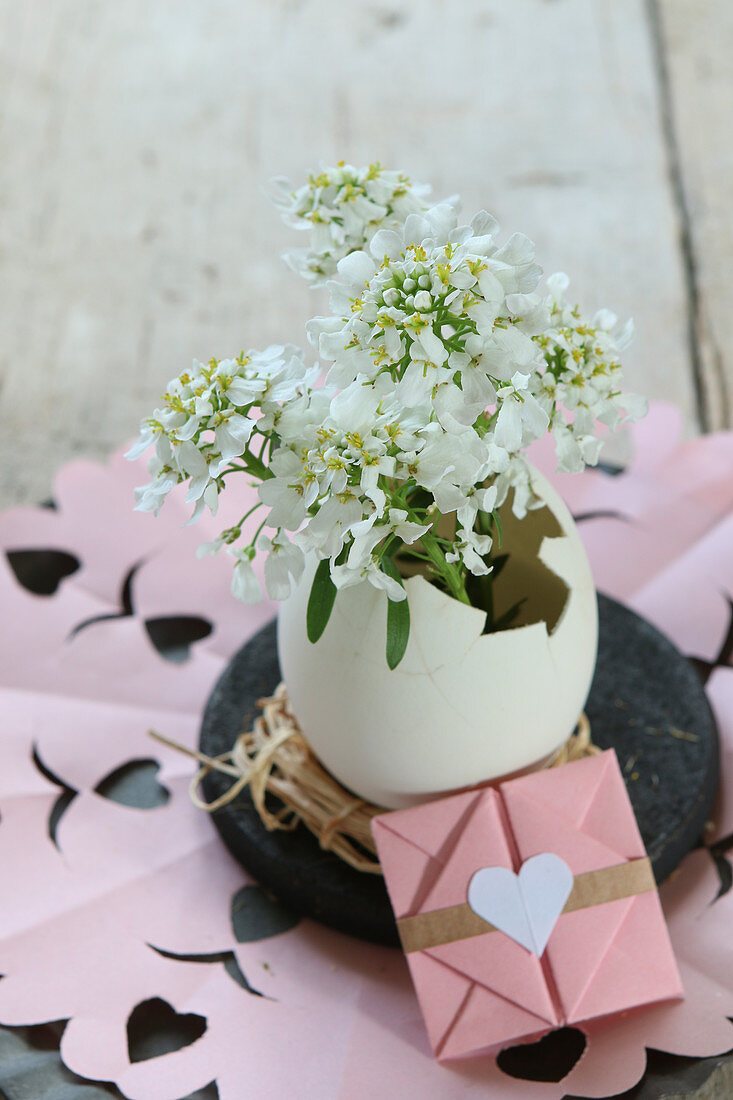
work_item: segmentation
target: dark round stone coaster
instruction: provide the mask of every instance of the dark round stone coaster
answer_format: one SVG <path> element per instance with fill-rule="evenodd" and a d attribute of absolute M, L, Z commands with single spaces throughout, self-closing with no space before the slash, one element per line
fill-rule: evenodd
<path fill-rule="evenodd" d="M 632 803 L 658 882 L 666 878 L 698 840 L 714 800 L 718 778 L 718 744 L 716 727 L 701 681 L 689 661 L 654 627 L 612 599 L 599 596 L 600 636 L 597 668 L 586 709 L 595 745 L 616 750 Z M 291 832 L 267 832 L 246 793 L 212 817 L 229 850 L 266 888 L 292 909 L 337 929 L 377 943 L 399 945 L 396 927 L 382 878 L 355 871 L 332 854 L 323 851 L 304 825 Z M 200 749 L 212 757 L 229 751 L 241 730 L 257 715 L 257 700 L 272 693 L 280 680 L 276 646 L 276 624 L 269 623 L 235 655 L 215 686 L 203 715 Z M 212 771 L 203 782 L 204 795 L 210 800 L 222 795 L 230 783 L 227 777 Z"/>
<path fill-rule="evenodd" d="M 719 749 L 717 728 L 699 673 L 671 642 L 647 621 L 614 600 L 599 595 L 600 629 L 597 667 L 586 708 L 595 745 L 603 749 L 615 749 L 643 839 L 658 883 L 663 882 L 699 841 L 715 800 L 719 777 Z"/>

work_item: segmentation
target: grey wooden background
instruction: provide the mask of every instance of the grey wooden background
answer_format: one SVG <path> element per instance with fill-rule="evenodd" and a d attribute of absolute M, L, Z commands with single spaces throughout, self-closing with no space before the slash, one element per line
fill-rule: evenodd
<path fill-rule="evenodd" d="M 290 238 L 260 188 L 276 172 L 300 180 L 320 159 L 381 160 L 434 183 L 437 197 L 459 190 L 469 211 L 486 205 L 508 230 L 522 229 L 535 239 L 545 270 L 566 269 L 588 308 L 602 303 L 636 319 L 639 337 L 628 357 L 630 385 L 683 406 L 690 432 L 730 425 L 733 382 L 731 55 L 733 44 L 733 2 L 725 0 L 377 0 L 0 0 L 0 504 L 48 496 L 55 468 L 74 454 L 100 457 L 130 435 L 169 379 L 195 357 L 223 356 L 285 338 L 303 343 L 303 323 L 320 303 L 278 260 Z"/>
<path fill-rule="evenodd" d="M 381 161 L 434 184 L 436 197 L 461 191 L 467 211 L 487 206 L 510 232 L 518 228 L 534 238 L 545 270 L 566 269 L 585 307 L 604 305 L 636 318 L 638 337 L 627 359 L 630 387 L 680 404 L 690 433 L 733 426 L 733 1 L 712 0 L 272 0 L 0 0 L 0 505 L 46 498 L 57 466 L 76 454 L 100 458 L 132 434 L 169 379 L 191 361 L 285 339 L 304 342 L 303 323 L 323 305 L 278 259 L 291 238 L 260 190 L 270 176 L 283 173 L 296 181 L 321 160 Z M 638 1095 L 682 1095 L 709 1075 L 713 1062 L 683 1086 L 649 1084 Z M 698 1096 L 730 1096 L 730 1065 L 719 1068 Z"/>

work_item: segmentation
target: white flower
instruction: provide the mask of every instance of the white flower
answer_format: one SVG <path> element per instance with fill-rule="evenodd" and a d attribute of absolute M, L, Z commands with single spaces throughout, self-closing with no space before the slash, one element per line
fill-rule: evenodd
<path fill-rule="evenodd" d="M 408 512 L 403 509 L 390 509 L 385 522 L 379 524 L 377 513 L 373 513 L 369 518 L 353 526 L 352 531 L 354 537 L 347 561 L 351 569 L 361 568 L 367 563 L 375 548 L 386 540 L 390 535 L 395 535 L 405 543 L 409 545 L 415 542 L 430 529 L 430 525 L 419 524 L 408 520 Z"/>
<path fill-rule="evenodd" d="M 460 488 L 442 485 L 440 493 L 442 506 L 441 511 L 445 514 L 455 511 L 459 525 L 470 530 L 474 526 L 479 512 L 490 513 L 495 510 L 497 499 L 497 486 Z"/>
<path fill-rule="evenodd" d="M 506 467 L 497 477 L 494 483 L 497 491 L 496 502 L 496 508 L 500 507 L 507 499 L 509 491 L 513 489 L 512 511 L 515 516 L 520 519 L 524 518 L 529 510 L 542 506 L 543 502 L 535 493 L 531 484 L 529 467 L 526 460 L 521 456 L 512 457 Z"/>
<path fill-rule="evenodd" d="M 524 446 L 544 435 L 549 425 L 549 417 L 535 398 L 527 389 L 530 376 L 517 371 L 512 377 L 510 384 L 498 390 L 498 397 L 502 398 L 494 433 L 494 443 L 508 452 L 517 452 Z"/>
<path fill-rule="evenodd" d="M 485 480 L 489 472 L 488 450 L 485 443 L 472 429 L 458 436 L 442 432 L 435 424 L 424 431 L 423 435 L 427 442 L 411 464 L 416 482 L 432 493 L 441 512 L 449 512 L 460 506 L 460 502 L 465 502 L 467 491 Z"/>
<path fill-rule="evenodd" d="M 140 457 L 152 444 L 155 440 L 155 432 L 152 423 L 148 420 L 142 422 L 139 438 L 131 448 L 125 453 L 124 457 L 130 461 L 133 461 Z"/>
<path fill-rule="evenodd" d="M 327 387 L 307 391 L 302 395 L 293 399 L 277 410 L 272 423 L 268 423 L 268 417 L 264 416 L 258 424 L 258 430 L 261 422 L 263 431 L 270 432 L 276 431 L 277 435 L 283 444 L 299 446 L 311 445 L 317 441 L 323 424 L 328 415 L 332 393 Z"/>
<path fill-rule="evenodd" d="M 461 527 L 456 534 L 454 545 L 455 549 L 446 554 L 446 560 L 452 563 L 460 560 L 473 575 L 488 575 L 493 567 L 488 566 L 484 559 L 491 549 L 492 541 L 490 536 L 477 534 L 472 528 Z"/>
<path fill-rule="evenodd" d="M 586 465 L 596 465 L 598 461 L 603 442 L 590 434 L 581 435 L 575 426 L 571 427 L 559 423 L 552 428 L 558 462 L 558 470 L 562 472 L 575 473 L 582 472 Z"/>
<path fill-rule="evenodd" d="M 179 482 L 179 476 L 171 470 L 160 470 L 154 480 L 144 486 L 135 489 L 135 510 L 140 511 L 150 511 L 157 515 L 171 489 Z"/>
<path fill-rule="evenodd" d="M 365 247 L 380 227 L 399 225 L 412 213 L 424 209 L 424 199 L 430 189 L 426 186 L 413 183 L 402 173 L 387 170 L 377 163 L 361 168 L 341 163 L 335 167 L 323 167 L 319 173 L 311 176 L 301 188 L 293 190 L 289 182 L 281 178 L 272 181 L 271 193 L 274 203 L 281 208 L 283 220 L 293 228 L 308 232 L 310 236 L 309 248 L 291 251 L 283 255 L 287 264 L 309 282 L 318 285 L 335 273 L 338 262 L 350 253 Z"/>
<path fill-rule="evenodd" d="M 293 451 L 281 449 L 276 455 L 280 458 L 279 467 L 282 472 L 278 476 L 263 482 L 258 491 L 261 501 L 270 509 L 269 520 L 272 526 L 281 527 L 289 531 L 297 530 L 305 518 L 307 510 L 304 487 L 301 481 L 303 470 L 303 463 Z M 312 481 L 313 490 L 317 492 L 317 483 Z M 286 461 L 292 472 L 288 472 Z"/>
<path fill-rule="evenodd" d="M 466 362 L 461 364 L 460 374 L 462 383 L 460 388 L 451 382 L 437 386 L 433 398 L 433 405 L 436 416 L 445 431 L 460 435 L 474 424 L 484 409 L 497 401 L 497 393 L 494 386 L 485 373 L 469 360 L 466 355 Z"/>
<path fill-rule="evenodd" d="M 210 450 L 197 447 L 193 442 L 186 441 L 174 447 L 173 454 L 180 471 L 190 482 L 189 490 L 186 498 L 189 503 L 196 502 L 201 498 L 212 480 L 211 465 L 218 471 L 219 459 L 218 454 Z"/>
<path fill-rule="evenodd" d="M 254 421 L 238 413 L 235 408 L 222 410 L 216 418 L 215 437 L 215 449 L 219 451 L 221 468 L 233 459 L 242 455 L 255 427 Z"/>
<path fill-rule="evenodd" d="M 368 581 L 373 587 L 386 592 L 388 598 L 394 602 L 400 602 L 406 599 L 406 591 L 402 585 L 383 571 L 373 558 L 369 558 L 363 566 L 353 568 L 346 564 L 331 567 L 331 575 L 333 582 L 337 589 L 341 589 Z"/>
<path fill-rule="evenodd" d="M 200 517 L 203 514 L 204 508 L 208 507 L 212 515 L 216 515 L 218 510 L 218 501 L 219 487 L 218 483 L 214 481 L 210 481 L 198 499 L 195 504 L 194 510 L 186 525 L 187 526 L 194 524 Z"/>
<path fill-rule="evenodd" d="M 317 550 L 320 556 L 335 559 L 355 526 L 364 518 L 364 504 L 351 492 L 345 491 L 326 500 L 316 514 L 296 537 L 296 541 L 307 548 Z"/>
<path fill-rule="evenodd" d="M 430 524 L 422 524 L 409 520 L 407 511 L 403 509 L 390 509 L 384 521 L 380 522 L 376 513 L 352 526 L 353 539 L 346 562 L 342 565 L 332 565 L 331 576 L 337 588 L 348 587 L 366 580 L 375 587 L 386 592 L 390 600 L 399 602 L 405 598 L 405 591 L 400 583 L 383 571 L 380 564 L 382 554 L 375 554 L 376 549 L 383 546 L 387 539 L 395 536 L 407 545 L 413 544 L 430 530 Z"/>
<path fill-rule="evenodd" d="M 230 547 L 228 553 L 234 557 L 236 561 L 233 573 L 231 587 L 232 594 L 238 599 L 247 604 L 257 604 L 262 598 L 261 586 L 254 572 L 252 564 L 255 554 L 254 547 L 243 548 Z"/>
<path fill-rule="evenodd" d="M 272 538 L 263 535 L 258 542 L 258 548 L 268 554 L 264 567 L 265 582 L 268 594 L 271 599 L 279 601 L 287 599 L 291 594 L 294 586 L 299 581 L 304 569 L 305 561 L 303 553 L 298 547 L 293 545 L 282 531 L 278 531 Z"/>
<path fill-rule="evenodd" d="M 627 420 L 635 421 L 646 416 L 649 409 L 648 399 L 644 396 L 632 393 L 622 393 L 614 396 L 614 403 L 617 409 L 624 415 Z"/>

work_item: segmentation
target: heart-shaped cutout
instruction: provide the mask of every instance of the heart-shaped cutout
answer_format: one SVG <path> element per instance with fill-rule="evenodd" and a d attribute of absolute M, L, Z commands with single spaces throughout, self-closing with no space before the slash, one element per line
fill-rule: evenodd
<path fill-rule="evenodd" d="M 552 853 L 543 853 L 526 860 L 518 874 L 504 867 L 486 867 L 479 870 L 472 876 L 468 889 L 468 904 L 476 914 L 538 957 L 542 955 L 573 887 L 573 873 L 562 858 Z"/>
<path fill-rule="evenodd" d="M 156 778 L 161 766 L 156 760 L 148 758 L 134 758 L 115 769 L 101 780 L 95 788 L 95 793 L 121 805 L 138 809 L 152 809 L 163 805 L 170 799 L 170 792 Z"/>
<path fill-rule="evenodd" d="M 250 943 L 281 934 L 295 927 L 299 922 L 300 917 L 275 900 L 271 898 L 258 885 L 244 885 L 236 894 L 232 900 L 231 911 L 232 928 L 238 943 Z"/>
<path fill-rule="evenodd" d="M 195 1013 L 180 1014 L 167 1002 L 160 998 L 152 998 L 136 1005 L 129 1017 L 127 1023 L 128 1052 L 130 1063 L 135 1063 L 159 1057 L 168 1053 L 172 1053 L 192 1044 L 203 1035 L 207 1027 L 207 1019 Z"/>
<path fill-rule="evenodd" d="M 587 1045 L 587 1041 L 583 1032 L 576 1028 L 564 1027 L 548 1033 L 535 1043 L 524 1043 L 504 1049 L 498 1054 L 496 1061 L 500 1070 L 509 1076 L 522 1080 L 548 1082 L 560 1082 L 579 1061 Z"/>
<path fill-rule="evenodd" d="M 22 586 L 36 595 L 49 596 L 54 595 L 63 579 L 79 570 L 81 563 L 76 556 L 61 550 L 44 548 L 10 551 L 6 551 L 6 557 L 18 581 Z"/>

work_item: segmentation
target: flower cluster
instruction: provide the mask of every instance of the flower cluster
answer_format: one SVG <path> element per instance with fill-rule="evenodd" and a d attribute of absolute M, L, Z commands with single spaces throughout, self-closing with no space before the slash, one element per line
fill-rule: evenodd
<path fill-rule="evenodd" d="M 565 297 L 569 281 L 566 275 L 559 273 L 547 279 L 549 294 L 547 301 L 551 322 L 547 330 L 535 337 L 543 352 L 547 368 L 536 383 L 539 401 L 550 417 L 560 469 L 566 472 L 581 472 L 586 465 L 595 465 L 602 445 L 597 436 L 597 421 L 614 430 L 624 417 L 634 420 L 646 415 L 647 401 L 641 396 L 623 392 L 623 370 L 617 353 L 627 347 L 633 336 L 633 322 L 618 327 L 616 315 L 606 309 L 598 311 L 590 322 L 583 319 L 577 307 L 571 307 Z"/>
<path fill-rule="evenodd" d="M 323 167 L 320 172 L 309 176 L 306 184 L 294 191 L 288 179 L 280 178 L 272 181 L 272 199 L 281 210 L 284 222 L 292 228 L 309 233 L 309 247 L 285 253 L 284 259 L 291 268 L 315 285 L 319 285 L 334 274 L 339 260 L 353 251 L 365 248 L 378 228 L 401 224 L 409 214 L 425 209 L 430 187 L 414 183 L 404 173 L 385 170 L 378 162 L 360 169 L 342 162 L 337 167 Z"/>
<path fill-rule="evenodd" d="M 328 367 L 325 385 L 317 385 L 321 367 L 307 364 L 298 348 L 278 346 L 194 367 L 171 383 L 162 408 L 146 421 L 132 458 L 154 443 L 150 483 L 138 491 L 138 508 L 157 511 L 173 485 L 187 481 L 195 519 L 206 506 L 214 513 L 228 474 L 243 472 L 259 483 L 259 501 L 242 520 L 200 551 L 215 552 L 225 546 L 236 559 L 233 591 L 246 601 L 260 598 L 260 587 L 251 565 L 258 553 L 265 553 L 265 583 L 271 598 L 285 599 L 304 572 L 306 554 L 321 562 L 315 581 L 327 619 L 335 590 L 366 581 L 386 592 L 392 606 L 406 598 L 399 566 L 408 558 L 419 563 L 451 596 L 469 603 L 466 579 L 490 574 L 497 509 L 509 499 L 518 518 L 541 503 L 534 495 L 524 449 L 550 430 L 562 470 L 575 471 L 599 460 L 598 421 L 614 429 L 620 420 L 644 415 L 645 401 L 623 392 L 619 351 L 632 335 L 628 325 L 615 335 L 616 317 L 604 310 L 588 322 L 566 301 L 567 277 L 552 275 L 543 294 L 532 242 L 518 233 L 500 245 L 496 220 L 483 211 L 463 225 L 450 202 L 428 208 L 406 178 L 377 166 L 359 170 L 346 166 L 325 170 L 292 196 L 287 211 L 294 224 L 313 228 L 311 243 L 295 265 L 308 279 L 330 275 L 330 315 L 310 320 L 307 335 Z M 242 523 L 260 507 L 266 514 L 254 538 L 242 544 Z"/>
<path fill-rule="evenodd" d="M 205 365 L 194 360 L 192 368 L 171 381 L 163 399 L 164 405 L 143 421 L 140 437 L 126 457 L 134 460 L 153 444 L 155 450 L 149 465 L 152 481 L 136 491 L 137 509 L 157 514 L 170 490 L 180 482 L 189 482 L 187 502 L 195 504 L 192 520 L 197 519 L 206 506 L 216 515 L 219 494 L 223 489 L 227 473 L 243 470 L 257 477 L 267 476 L 267 470 L 261 459 L 252 453 L 249 444 L 254 436 L 261 436 L 263 449 L 269 442 L 284 405 L 311 389 L 319 374 L 318 367 L 307 368 L 300 350 L 289 345 L 271 347 L 262 352 L 243 352 L 235 359 L 211 360 Z M 256 421 L 251 414 L 255 407 L 260 414 Z"/>

